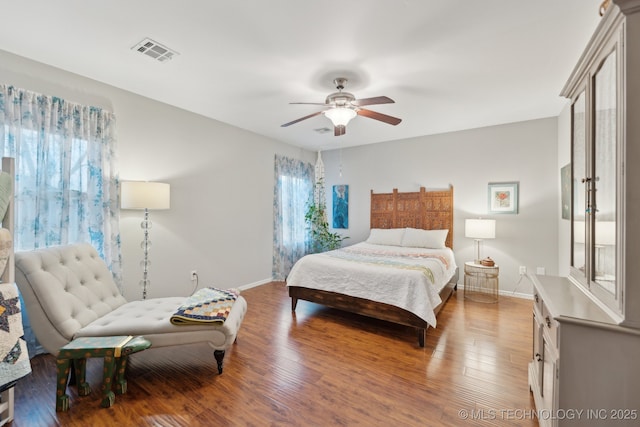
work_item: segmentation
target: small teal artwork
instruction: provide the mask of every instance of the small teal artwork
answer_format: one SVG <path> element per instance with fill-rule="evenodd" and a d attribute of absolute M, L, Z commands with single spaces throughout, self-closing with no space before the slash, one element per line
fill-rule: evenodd
<path fill-rule="evenodd" d="M 347 185 L 334 185 L 333 188 L 333 229 L 349 229 L 348 221 L 349 186 Z"/>

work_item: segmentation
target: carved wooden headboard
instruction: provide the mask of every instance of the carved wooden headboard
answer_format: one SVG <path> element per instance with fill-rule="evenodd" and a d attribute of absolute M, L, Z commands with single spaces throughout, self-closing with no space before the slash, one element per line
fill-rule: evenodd
<path fill-rule="evenodd" d="M 370 228 L 403 228 L 407 227 L 421 229 L 448 229 L 449 231 L 446 241 L 446 247 L 453 248 L 453 185 L 446 190 L 427 191 L 422 186 L 419 192 L 399 192 L 394 188 L 392 193 L 381 193 L 375 194 L 371 189 L 371 207 Z"/>

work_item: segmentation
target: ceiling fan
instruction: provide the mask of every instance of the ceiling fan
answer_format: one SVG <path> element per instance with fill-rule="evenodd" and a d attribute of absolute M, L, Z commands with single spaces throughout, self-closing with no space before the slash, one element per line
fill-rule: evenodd
<path fill-rule="evenodd" d="M 333 81 L 338 91 L 327 96 L 325 103 L 294 102 L 290 104 L 323 105 L 329 108 L 315 113 L 314 113 L 281 125 L 281 127 L 286 127 L 312 117 L 323 114 L 331 120 L 334 126 L 334 136 L 340 136 L 346 134 L 346 126 L 351 119 L 358 115 L 381 121 L 393 125 L 398 125 L 402 120 L 397 118 L 360 107 L 369 105 L 393 103 L 396 102 L 385 96 L 374 97 L 370 98 L 356 99 L 354 95 L 343 91 L 347 78 L 337 78 Z"/>

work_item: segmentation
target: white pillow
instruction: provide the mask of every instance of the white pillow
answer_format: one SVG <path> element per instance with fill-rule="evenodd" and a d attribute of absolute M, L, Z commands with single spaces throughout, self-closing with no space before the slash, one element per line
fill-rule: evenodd
<path fill-rule="evenodd" d="M 403 237 L 405 230 L 404 228 L 386 229 L 374 229 L 376 228 L 370 230 L 370 236 L 366 241 L 367 243 L 383 245 L 401 246 Z"/>
<path fill-rule="evenodd" d="M 402 241 L 402 246 L 407 247 L 418 247 L 438 249 L 446 247 L 445 243 L 448 233 L 448 229 L 440 230 L 427 230 L 411 228 L 406 228 Z"/>

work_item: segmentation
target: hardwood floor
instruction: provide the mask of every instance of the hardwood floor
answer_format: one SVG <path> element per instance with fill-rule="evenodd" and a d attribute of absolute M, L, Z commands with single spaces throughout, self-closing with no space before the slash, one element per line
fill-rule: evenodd
<path fill-rule="evenodd" d="M 33 373 L 16 385 L 14 427 L 57 426 L 238 426 L 479 426 L 484 425 L 537 426 L 532 398 L 527 383 L 527 366 L 532 348 L 531 301 L 502 296 L 498 304 L 485 304 L 463 300 L 462 291 L 456 292 L 438 315 L 438 328 L 429 330 L 424 348 L 418 348 L 415 330 L 338 311 L 300 300 L 294 315 L 283 283 L 275 282 L 242 292 L 248 303 L 248 311 L 236 343 L 226 354 L 223 375 L 218 375 L 212 350 L 206 345 L 150 349 L 130 356 L 127 394 L 116 397 L 115 405 L 108 409 L 100 408 L 101 359 L 89 359 L 87 377 L 94 391 L 90 396 L 78 397 L 75 387 L 69 387 L 70 409 L 67 413 L 55 413 L 55 359 L 48 354 L 32 358 Z"/>

